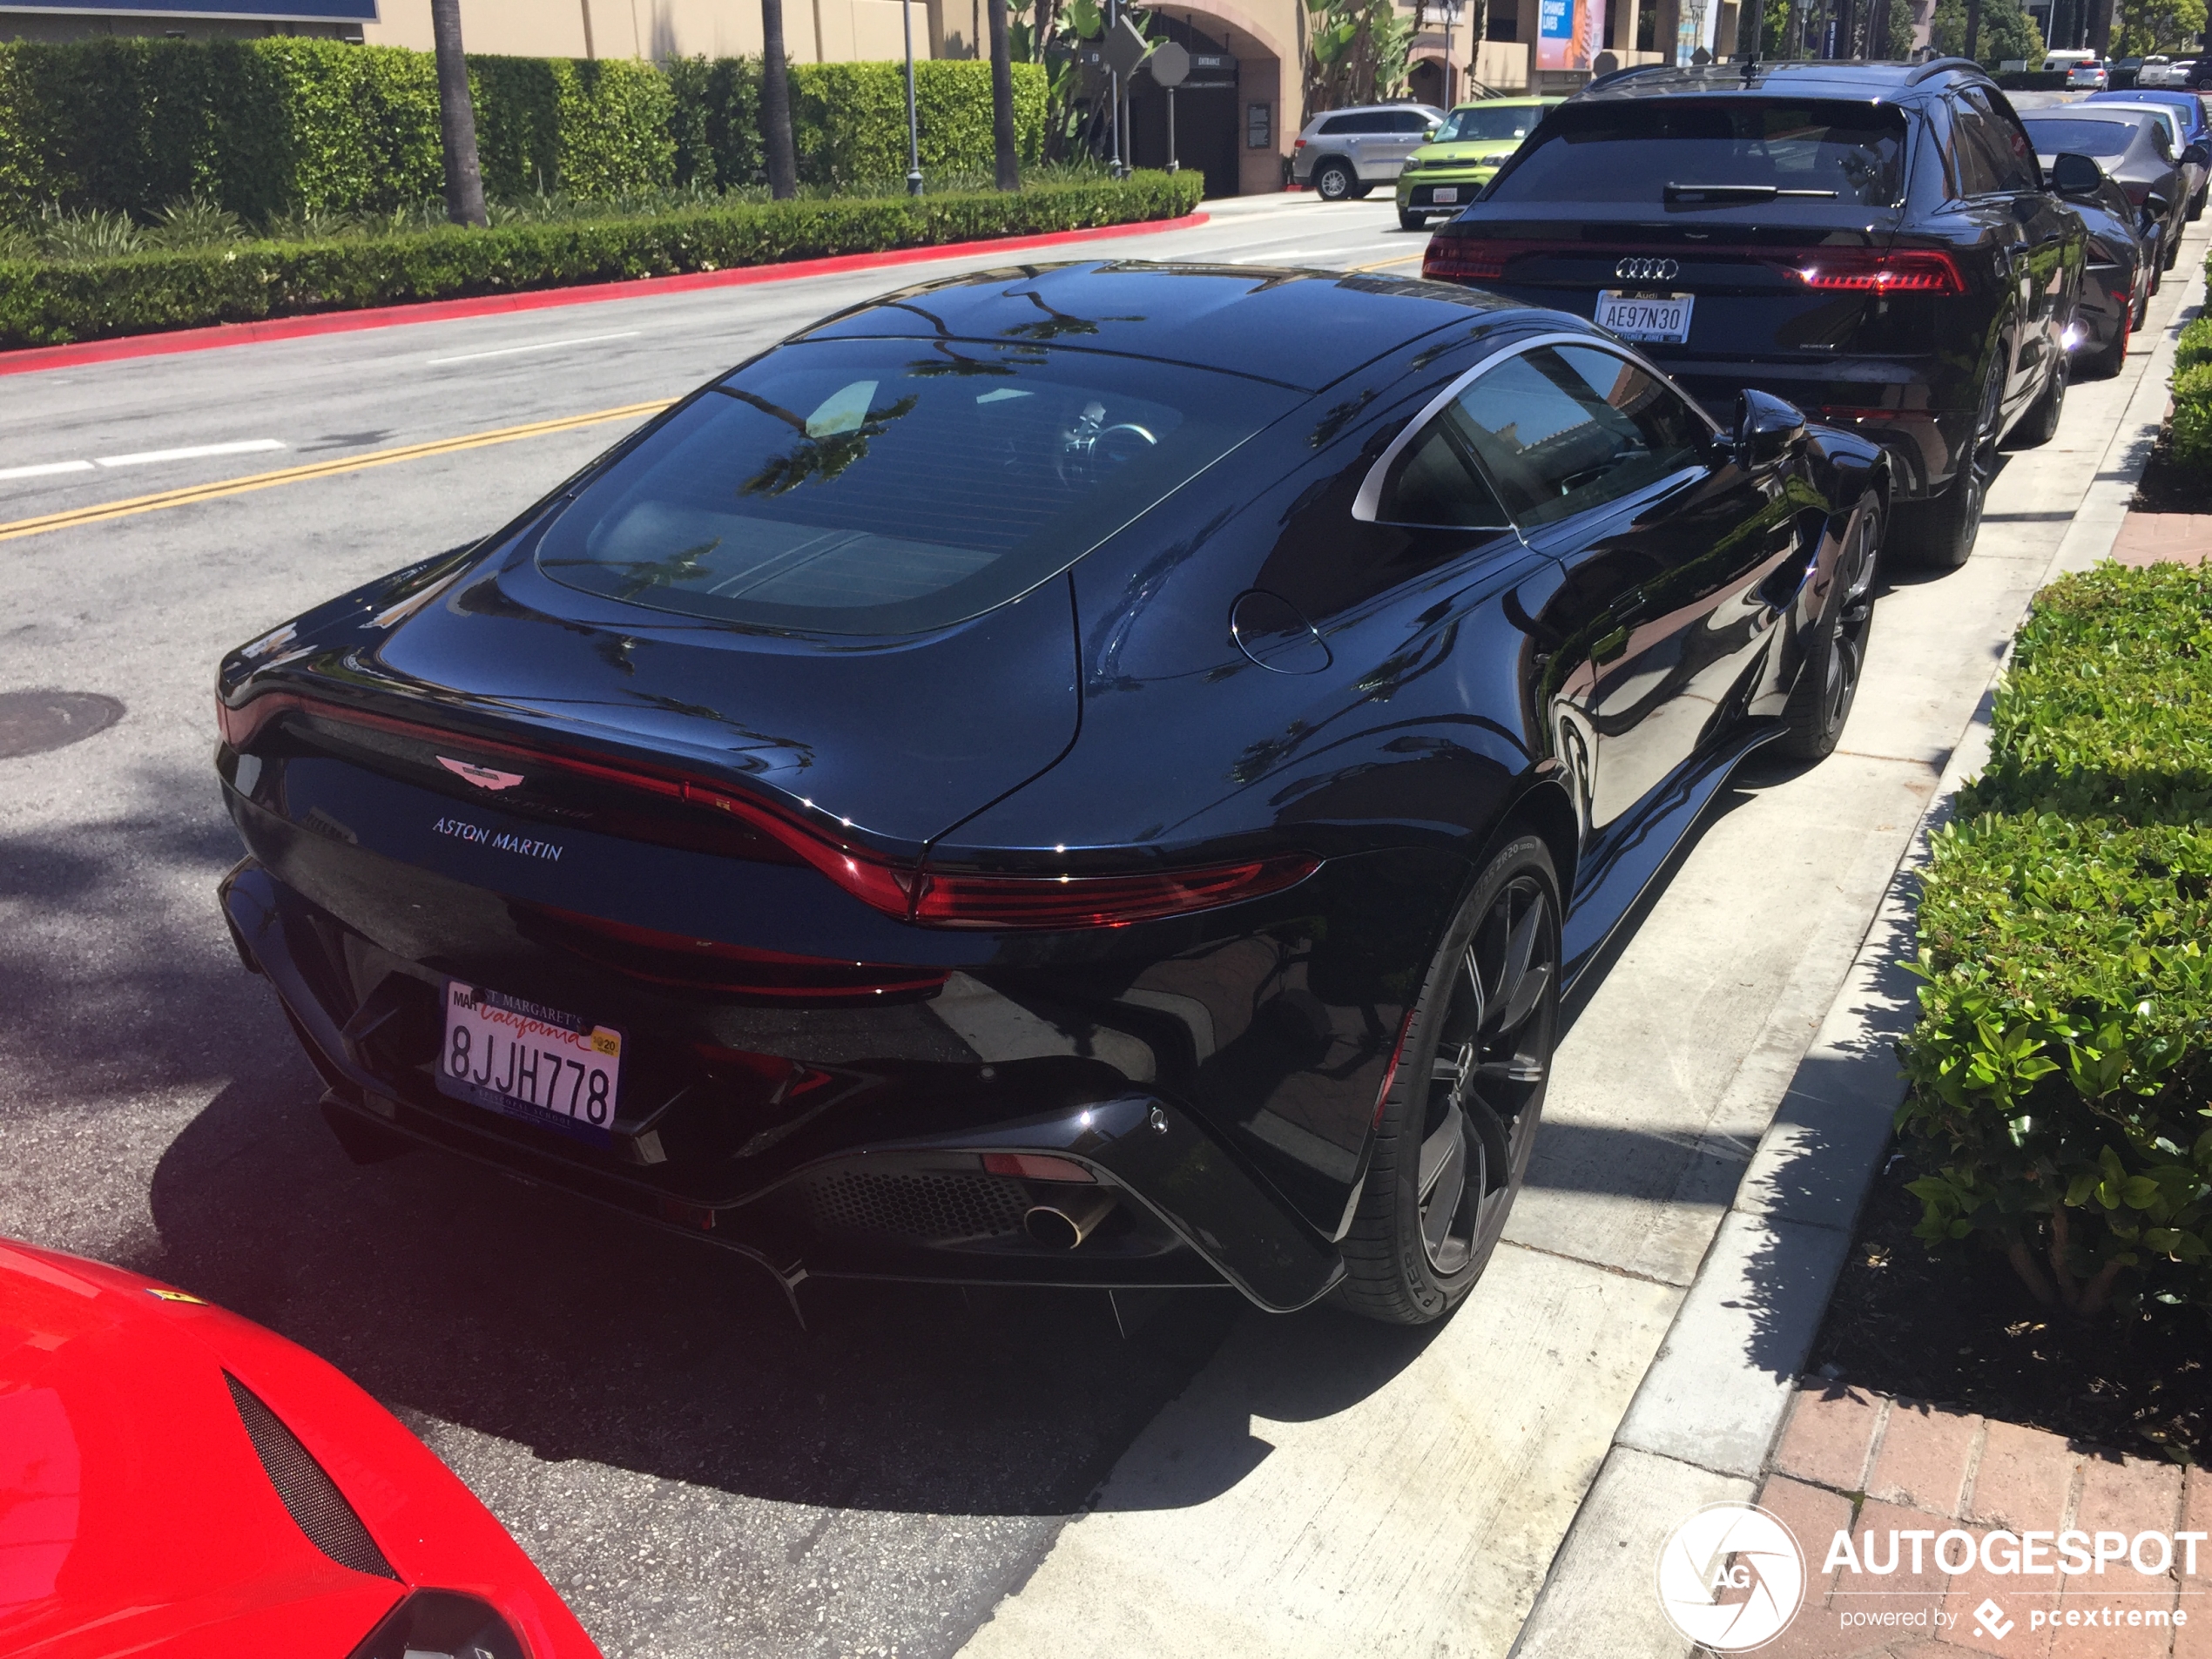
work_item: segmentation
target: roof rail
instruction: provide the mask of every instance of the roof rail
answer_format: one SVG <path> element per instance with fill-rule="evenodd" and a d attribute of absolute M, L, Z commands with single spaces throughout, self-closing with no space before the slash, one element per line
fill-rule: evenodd
<path fill-rule="evenodd" d="M 1587 81 L 1577 91 L 1587 91 L 1610 85 L 1642 73 L 1674 69 L 1680 66 L 1662 63 L 1651 63 L 1627 66 Z"/>
<path fill-rule="evenodd" d="M 1907 84 L 1917 84 L 1938 73 L 1959 70 L 1968 70 L 1988 78 L 1988 71 L 1978 62 L 1963 57 L 1953 56 L 1933 58 L 1921 65 L 1908 79 Z"/>

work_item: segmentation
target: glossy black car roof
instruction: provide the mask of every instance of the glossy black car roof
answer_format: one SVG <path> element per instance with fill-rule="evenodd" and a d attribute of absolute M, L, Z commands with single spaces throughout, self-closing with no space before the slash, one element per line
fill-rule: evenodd
<path fill-rule="evenodd" d="M 1648 65 L 1634 67 L 1593 81 L 1575 95 L 1575 102 L 1608 101 L 1689 94 L 1707 96 L 1791 94 L 1796 96 L 1909 102 L 1959 81 L 1996 84 L 1981 66 L 1964 58 L 1939 58 L 1925 64 L 1872 61 L 1785 61 L 1715 64 L 1694 66 Z"/>
<path fill-rule="evenodd" d="M 894 293 L 829 319 L 799 338 L 874 337 L 948 338 L 1104 350 L 1219 369 L 1316 392 L 1378 357 L 1439 328 L 1471 321 L 1470 314 L 1525 312 L 1518 303 L 1480 292 L 1402 277 L 1230 266 L 1114 261 L 1010 266 L 948 278 Z"/>

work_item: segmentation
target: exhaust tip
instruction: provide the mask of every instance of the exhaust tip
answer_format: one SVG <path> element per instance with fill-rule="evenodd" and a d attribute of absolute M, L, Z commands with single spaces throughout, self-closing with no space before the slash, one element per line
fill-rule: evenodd
<path fill-rule="evenodd" d="M 1023 1217 L 1023 1227 L 1033 1241 L 1043 1248 L 1059 1251 L 1073 1251 L 1084 1242 L 1115 1206 L 1113 1198 L 1103 1194 L 1062 1204 L 1041 1204 L 1031 1207 Z"/>

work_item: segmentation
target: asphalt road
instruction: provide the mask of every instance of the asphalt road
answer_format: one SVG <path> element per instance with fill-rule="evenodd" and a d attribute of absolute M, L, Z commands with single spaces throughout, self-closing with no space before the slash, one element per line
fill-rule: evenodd
<path fill-rule="evenodd" d="M 1125 1340 L 1103 1296 L 809 1285 L 802 1332 L 770 1283 L 712 1249 L 425 1153 L 366 1170 L 347 1163 L 312 1109 L 319 1089 L 264 984 L 239 971 L 212 894 L 237 849 L 211 776 L 212 669 L 221 652 L 333 592 L 492 529 L 627 429 L 610 421 L 11 538 L 9 528 L 44 515 L 674 397 L 811 319 L 930 274 L 1008 262 L 1001 257 L 287 341 L 0 378 L 0 691 L 54 687 L 119 698 L 121 722 L 83 743 L 0 765 L 0 1232 L 95 1256 L 171 1280 L 273 1327 L 332 1359 L 408 1420 L 523 1541 L 610 1655 L 950 1655 L 1034 1566 L 1126 1447 L 1215 1350 L 1238 1312 L 1226 1294 L 1187 1296 Z M 1076 253 L 1414 271 L 1424 237 L 1399 232 L 1387 199 L 1332 207 L 1299 199 L 1226 205 L 1207 226 L 1096 244 Z"/>

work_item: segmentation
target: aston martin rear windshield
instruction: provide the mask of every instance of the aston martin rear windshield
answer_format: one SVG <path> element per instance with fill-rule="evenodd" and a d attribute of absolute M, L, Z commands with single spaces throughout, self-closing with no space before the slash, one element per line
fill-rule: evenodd
<path fill-rule="evenodd" d="M 547 576 L 583 590 L 684 615 L 772 630 L 869 635 L 908 633 L 948 624 L 991 609 L 1052 576 L 1301 400 L 1298 394 L 1229 374 L 1034 343 L 973 344 L 939 339 L 805 341 L 770 353 L 691 404 L 584 489 L 547 531 L 536 556 Z"/>
<path fill-rule="evenodd" d="M 1485 202 L 1554 202 L 1725 204 L 1733 192 L 1748 206 L 1777 195 L 1847 206 L 1893 206 L 1902 199 L 1906 129 L 1905 114 L 1894 107 L 1838 100 L 1663 98 L 1576 106 L 1571 103 L 1554 111 L 1542 138 L 1521 151 L 1514 165 L 1492 185 Z"/>

